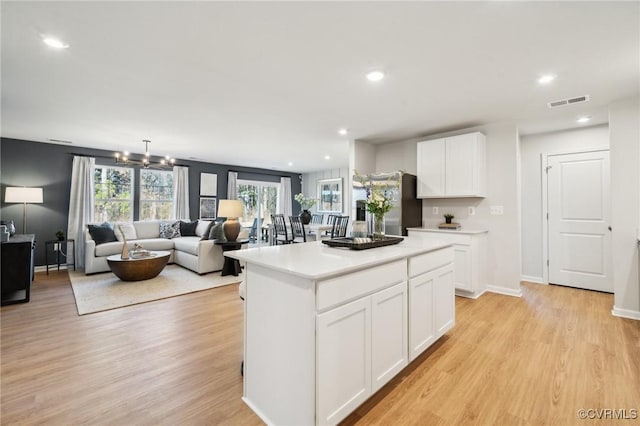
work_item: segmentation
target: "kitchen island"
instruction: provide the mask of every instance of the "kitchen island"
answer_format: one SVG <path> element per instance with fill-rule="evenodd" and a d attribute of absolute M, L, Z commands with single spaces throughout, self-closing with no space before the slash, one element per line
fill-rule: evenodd
<path fill-rule="evenodd" d="M 453 250 L 449 242 L 406 238 L 398 245 L 359 251 L 328 247 L 320 242 L 264 247 L 224 253 L 229 257 L 245 262 L 244 383 L 243 399 L 264 422 L 276 425 L 336 424 L 358 407 L 454 325 Z"/>

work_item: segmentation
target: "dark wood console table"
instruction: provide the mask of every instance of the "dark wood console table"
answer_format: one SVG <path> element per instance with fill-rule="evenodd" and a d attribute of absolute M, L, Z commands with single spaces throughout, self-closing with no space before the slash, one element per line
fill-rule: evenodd
<path fill-rule="evenodd" d="M 35 234 L 15 234 L 6 242 L 1 242 L 1 304 L 5 305 L 17 303 L 25 303 L 29 301 L 30 295 L 30 287 L 34 277 L 34 258 L 35 238 Z"/>

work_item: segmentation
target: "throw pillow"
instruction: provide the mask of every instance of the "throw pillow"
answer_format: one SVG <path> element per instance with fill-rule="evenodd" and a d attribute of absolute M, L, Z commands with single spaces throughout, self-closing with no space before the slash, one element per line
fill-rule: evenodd
<path fill-rule="evenodd" d="M 205 240 L 209 239 L 210 232 L 213 226 L 215 226 L 215 221 L 205 221 L 208 222 L 208 223 L 206 228 L 202 234 L 201 240 Z"/>
<path fill-rule="evenodd" d="M 196 233 L 196 228 L 198 224 L 198 220 L 196 220 L 192 222 L 188 222 L 180 221 L 180 233 L 182 237 L 191 236 L 197 236 Z"/>
<path fill-rule="evenodd" d="M 165 238 L 169 239 L 181 237 L 180 230 L 180 221 L 176 222 L 160 222 L 160 232 L 159 234 L 160 238 Z"/>
<path fill-rule="evenodd" d="M 210 231 L 209 238 L 207 239 L 214 240 L 226 240 L 223 229 L 223 221 L 219 221 L 221 222 L 216 222 L 214 226 L 212 227 Z"/>
<path fill-rule="evenodd" d="M 110 224 L 106 222 L 99 225 L 88 225 L 88 229 L 90 234 L 96 245 L 104 244 L 104 243 L 117 241 L 114 231 Z"/>
<path fill-rule="evenodd" d="M 135 228 L 132 223 L 124 222 L 114 223 L 114 232 L 117 240 L 122 242 L 126 238 L 127 241 L 136 240 L 137 236 Z"/>

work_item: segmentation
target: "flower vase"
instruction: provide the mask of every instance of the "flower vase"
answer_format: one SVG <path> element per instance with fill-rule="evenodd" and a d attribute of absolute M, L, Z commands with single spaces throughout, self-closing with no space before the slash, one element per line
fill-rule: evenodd
<path fill-rule="evenodd" d="M 299 216 L 301 220 L 302 224 L 307 225 L 311 222 L 312 216 L 308 209 L 303 209 Z"/>
<path fill-rule="evenodd" d="M 373 226 L 372 238 L 375 240 L 381 240 L 385 238 L 385 226 L 384 215 L 374 215 Z"/>

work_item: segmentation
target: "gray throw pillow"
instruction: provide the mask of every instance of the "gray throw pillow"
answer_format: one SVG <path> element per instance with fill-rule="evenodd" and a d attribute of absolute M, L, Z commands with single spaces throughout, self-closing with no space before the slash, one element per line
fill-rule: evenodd
<path fill-rule="evenodd" d="M 209 235 L 209 239 L 212 240 L 226 240 L 223 229 L 223 221 L 219 222 L 215 222 L 217 223 L 211 228 Z"/>
<path fill-rule="evenodd" d="M 215 221 L 210 221 L 205 231 L 202 235 L 201 241 L 202 240 L 206 240 L 210 238 L 210 234 L 211 230 L 215 225 L 216 224 Z"/>
<path fill-rule="evenodd" d="M 160 232 L 159 234 L 160 238 L 165 238 L 169 239 L 181 237 L 180 230 L 180 222 L 178 221 L 173 223 L 169 222 L 160 222 Z"/>

